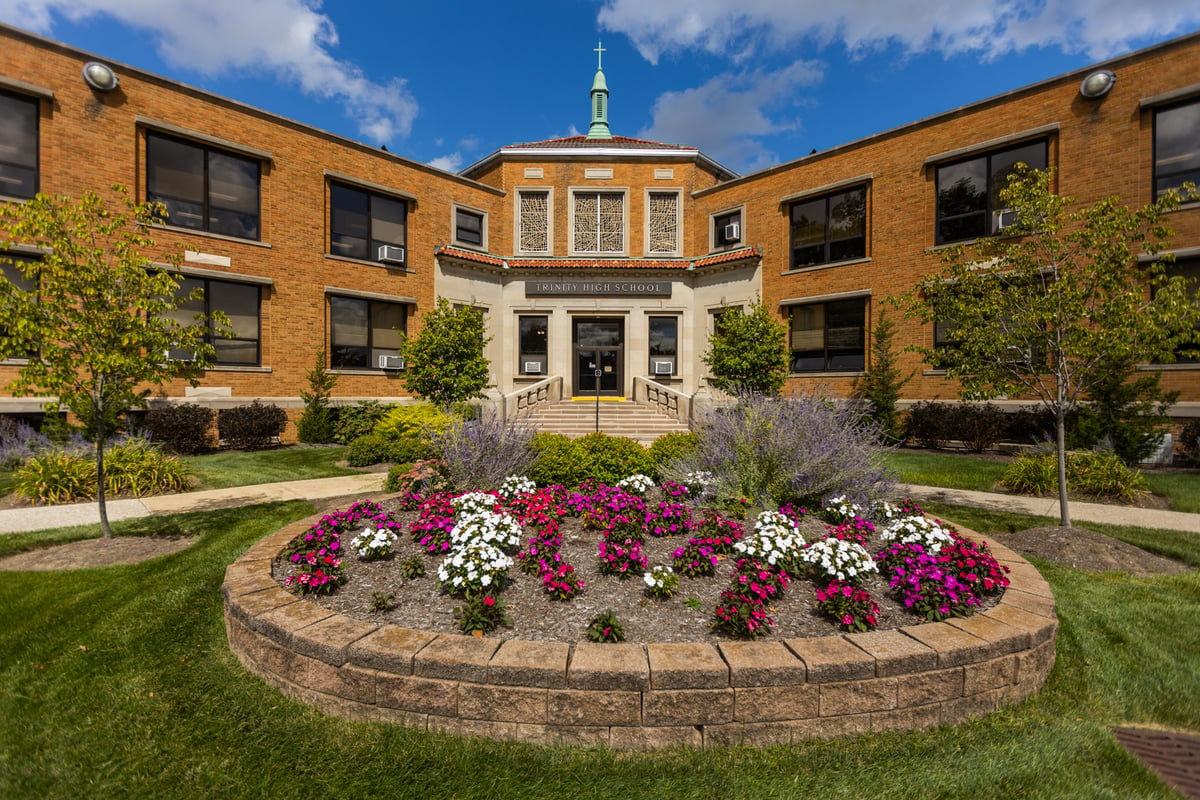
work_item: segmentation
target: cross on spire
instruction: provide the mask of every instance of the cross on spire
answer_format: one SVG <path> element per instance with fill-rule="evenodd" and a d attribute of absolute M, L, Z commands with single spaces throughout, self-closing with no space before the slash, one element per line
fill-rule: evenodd
<path fill-rule="evenodd" d="M 602 42 L 598 40 L 598 47 L 594 48 L 594 52 L 597 52 L 598 56 L 598 70 L 602 69 L 602 56 L 603 52 L 606 52 L 606 49 L 602 47 Z"/>

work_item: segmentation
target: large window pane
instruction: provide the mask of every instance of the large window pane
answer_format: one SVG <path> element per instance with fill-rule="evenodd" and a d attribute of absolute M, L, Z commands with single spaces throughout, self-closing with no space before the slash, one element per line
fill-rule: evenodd
<path fill-rule="evenodd" d="M 678 317 L 649 317 L 649 349 L 650 355 L 664 357 L 678 355 Z"/>
<path fill-rule="evenodd" d="M 476 247 L 483 247 L 483 215 L 462 209 L 456 209 L 456 224 L 455 238 L 459 243 Z"/>
<path fill-rule="evenodd" d="M 330 345 L 331 365 L 336 368 L 377 368 L 379 356 L 398 356 L 406 325 L 406 307 L 400 304 L 341 297 L 330 297 L 331 340 Z"/>
<path fill-rule="evenodd" d="M 23 291 L 33 293 L 36 289 L 36 282 L 28 277 L 18 264 L 34 260 L 5 252 L 4 257 L 16 263 L 0 263 L 0 274 L 7 281 Z M 11 358 L 31 358 L 37 355 L 36 347 L 21 352 L 17 349 L 10 353 Z M 0 326 L 0 337 L 7 336 L 7 330 Z"/>
<path fill-rule="evenodd" d="M 1048 144 L 1046 140 L 1039 140 L 985 154 L 968 160 L 937 167 L 937 181 L 936 242 L 941 244 L 978 238 L 998 232 L 1001 228 L 994 224 L 995 215 L 1004 208 L 1000 193 L 1006 186 L 1016 164 L 1023 163 L 1033 169 L 1044 170 L 1048 165 Z"/>
<path fill-rule="evenodd" d="M 331 253 L 351 258 L 368 259 L 369 228 L 369 198 L 366 192 L 354 190 L 339 184 L 331 184 L 330 189 L 331 227 Z"/>
<path fill-rule="evenodd" d="M 792 353 L 791 372 L 819 371 L 857 371 L 865 368 L 865 327 L 866 299 L 856 298 L 837 302 L 796 306 L 790 309 L 790 345 Z"/>
<path fill-rule="evenodd" d="M 198 278 L 184 278 L 179 285 L 177 296 L 186 296 L 198 288 L 203 292 L 203 297 L 185 302 L 167 316 L 184 326 L 193 325 L 198 315 L 206 315 L 204 340 L 212 345 L 216 352 L 213 361 L 215 365 L 256 366 L 261 363 L 260 343 L 261 339 L 261 288 L 256 285 Z M 211 316 L 216 312 L 224 313 L 232 330 L 229 338 L 216 335 Z M 174 350 L 169 357 L 188 359 L 193 354 Z"/>
<path fill-rule="evenodd" d="M 1154 124 L 1155 146 L 1155 197 L 1171 189 L 1180 189 L 1185 181 L 1200 184 L 1200 101 L 1192 101 L 1186 104 L 1156 112 Z"/>
<path fill-rule="evenodd" d="M 240 238 L 260 239 L 260 163 L 256 160 L 153 133 L 147 136 L 147 198 L 166 205 L 169 224 Z"/>
<path fill-rule="evenodd" d="M 36 99 L 0 92 L 0 196 L 32 198 L 38 192 L 38 148 L 39 104 Z"/>
<path fill-rule="evenodd" d="M 258 223 L 259 197 L 259 162 L 248 159 L 216 152 L 209 152 L 209 231 L 226 235 L 255 239 L 259 237 Z"/>
<path fill-rule="evenodd" d="M 545 374 L 548 355 L 548 317 L 544 315 L 530 315 L 518 317 L 518 340 L 519 344 L 518 363 L 520 374 L 531 374 L 536 375 Z"/>
<path fill-rule="evenodd" d="M 866 257 L 866 191 L 864 187 L 852 190 L 798 202 L 791 205 L 791 240 L 792 254 L 791 269 L 797 269 L 814 265 Z"/>

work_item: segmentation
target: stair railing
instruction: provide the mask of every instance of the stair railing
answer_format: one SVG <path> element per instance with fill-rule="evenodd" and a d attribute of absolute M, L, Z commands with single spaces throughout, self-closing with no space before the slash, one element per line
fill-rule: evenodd
<path fill-rule="evenodd" d="M 693 405 L 691 396 L 665 386 L 641 376 L 633 376 L 633 400 L 643 406 L 647 406 L 675 419 L 691 428 L 692 424 Z"/>
<path fill-rule="evenodd" d="M 561 400 L 563 396 L 563 376 L 550 376 L 546 378 L 501 398 L 501 417 L 505 420 L 530 412 L 536 406 Z"/>

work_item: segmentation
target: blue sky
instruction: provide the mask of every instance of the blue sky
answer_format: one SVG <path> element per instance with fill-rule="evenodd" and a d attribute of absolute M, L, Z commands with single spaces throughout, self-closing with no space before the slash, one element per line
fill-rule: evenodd
<path fill-rule="evenodd" d="M 692 145 L 733 169 L 747 173 L 1023 86 L 1141 47 L 1200 30 L 1200 4 L 1192 0 L 843 0 L 577 0 L 410 2 L 281 0 L 0 0 L 0 20 L 80 48 L 373 145 L 386 144 L 393 153 L 455 171 L 507 144 L 586 133 L 597 40 L 603 41 L 612 131 L 617 134 Z"/>

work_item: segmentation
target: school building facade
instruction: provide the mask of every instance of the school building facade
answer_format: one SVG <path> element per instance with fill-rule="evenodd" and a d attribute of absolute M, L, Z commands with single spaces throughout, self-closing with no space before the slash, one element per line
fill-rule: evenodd
<path fill-rule="evenodd" d="M 1200 175 L 1200 33 L 1182 38 L 748 175 L 738 175 L 692 147 L 614 135 L 608 128 L 608 86 L 598 68 L 590 92 L 591 123 L 587 135 L 506 146 L 456 175 L 12 28 L 0 25 L 0 199 L 20 201 L 38 192 L 75 195 L 121 183 L 138 198 L 166 203 L 170 223 L 152 232 L 158 253 L 179 255 L 186 286 L 203 286 L 207 308 L 224 310 L 236 329 L 232 339 L 215 338 L 218 356 L 195 388 L 181 382 L 164 387 L 165 400 L 229 408 L 259 399 L 299 412 L 299 395 L 318 350 L 327 351 L 338 401 L 403 399 L 400 337 L 416 332 L 438 296 L 485 312 L 492 400 L 509 411 L 549 393 L 562 397 L 605 395 L 692 409 L 713 400 L 701 356 L 722 312 L 761 300 L 788 325 L 792 362 L 786 391 L 818 387 L 851 397 L 870 364 L 870 332 L 885 299 L 908 292 L 922 277 L 938 271 L 943 247 L 1000 233 L 1012 217 L 998 203 L 997 189 L 1014 162 L 1053 168 L 1056 191 L 1086 204 L 1114 194 L 1135 206 Z M 1200 278 L 1200 202 L 1171 213 L 1176 260 L 1169 270 Z M 906 400 L 957 398 L 957 385 L 911 353 L 902 353 Z M 1182 391 L 1173 416 L 1200 417 L 1200 362 L 1161 365 L 1164 387 Z M 932 344 L 939 330 L 893 316 L 900 325 L 895 347 Z M 0 414 L 37 412 L 41 400 L 0 396 Z M 0 362 L 0 386 L 12 381 L 21 361 Z"/>

